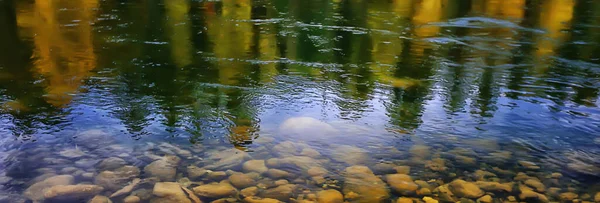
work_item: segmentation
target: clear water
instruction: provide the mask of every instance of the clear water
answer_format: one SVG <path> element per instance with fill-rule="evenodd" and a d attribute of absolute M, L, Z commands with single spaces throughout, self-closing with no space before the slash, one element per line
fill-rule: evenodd
<path fill-rule="evenodd" d="M 221 180 L 207 176 L 191 178 L 187 168 L 191 165 L 215 171 L 244 172 L 243 163 L 250 159 L 266 160 L 290 158 L 315 163 L 328 170 L 325 184 L 309 176 L 302 164 L 266 165 L 292 173 L 286 179 L 296 188 L 281 201 L 292 202 L 307 199 L 324 188 L 332 188 L 344 193 L 347 202 L 363 201 L 348 194 L 348 166 L 366 165 L 385 183 L 394 166 L 410 166 L 411 179 L 429 181 L 431 190 L 457 179 L 469 181 L 484 180 L 511 184 L 516 188 L 523 186 L 528 178 L 540 180 L 547 189 L 539 192 L 552 201 L 573 201 L 561 193 L 571 192 L 578 195 L 574 200 L 594 202 L 594 195 L 600 191 L 600 33 L 600 5 L 592 1 L 557 0 L 537 1 L 515 0 L 417 0 L 409 1 L 315 0 L 299 1 L 265 0 L 190 1 L 0 0 L 0 184 L 0 201 L 13 202 L 33 201 L 23 191 L 50 175 L 71 174 L 75 183 L 98 184 L 97 177 L 104 169 L 100 161 L 116 156 L 141 170 L 142 183 L 133 190 L 153 190 L 152 174 L 143 168 L 163 156 L 177 156 L 182 160 L 174 167 L 178 176 L 159 181 L 193 181 L 183 185 L 189 189 Z M 386 186 L 390 196 L 381 200 L 389 202 L 403 196 L 421 200 L 425 197 L 447 202 L 437 193 L 402 193 Z M 524 189 L 515 189 L 510 192 L 488 192 L 497 203 L 512 200 L 529 202 L 540 199 L 520 197 Z M 261 174 L 254 179 L 262 183 L 258 197 L 268 197 L 276 178 Z M 247 155 L 229 166 L 212 168 L 224 155 L 236 157 L 240 153 Z M 142 197 L 141 202 L 164 201 L 151 194 Z M 321 154 L 311 158 L 301 151 L 306 148 Z M 106 187 L 98 194 L 108 196 L 117 190 Z M 85 202 L 92 197 L 84 195 L 67 201 Z M 127 194 L 111 198 L 115 202 L 121 202 Z M 205 203 L 218 199 L 199 195 Z M 240 201 L 245 197 L 238 195 L 229 201 Z M 552 173 L 562 173 L 562 178 L 550 177 Z M 480 177 L 483 171 L 495 173 Z"/>

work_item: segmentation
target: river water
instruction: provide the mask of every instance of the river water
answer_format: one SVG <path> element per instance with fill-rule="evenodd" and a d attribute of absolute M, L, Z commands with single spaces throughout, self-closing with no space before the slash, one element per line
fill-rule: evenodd
<path fill-rule="evenodd" d="M 600 202 L 600 5 L 592 0 L 400 0 L 378 1 L 356 0 L 315 0 L 295 1 L 273 0 L 156 0 L 140 1 L 94 0 L 0 0 L 0 202 L 213 202 L 437 202 Z"/>

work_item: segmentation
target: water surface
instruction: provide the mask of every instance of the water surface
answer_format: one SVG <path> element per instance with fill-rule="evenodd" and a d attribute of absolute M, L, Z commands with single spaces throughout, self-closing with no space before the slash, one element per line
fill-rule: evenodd
<path fill-rule="evenodd" d="M 36 201 L 25 190 L 53 175 L 70 174 L 77 183 L 103 185 L 102 195 L 109 196 L 135 178 L 143 180 L 130 195 L 140 196 L 142 202 L 167 201 L 151 194 L 155 182 L 177 181 L 188 189 L 220 181 L 237 172 L 249 173 L 243 166 L 247 160 L 266 160 L 267 168 L 287 171 L 289 176 L 277 177 L 265 172 L 250 173 L 259 188 L 258 196 L 288 202 L 309 200 L 322 189 L 339 190 L 348 202 L 369 202 L 352 194 L 352 166 L 366 165 L 385 185 L 388 195 L 377 200 L 389 202 L 405 196 L 422 202 L 425 196 L 444 202 L 461 200 L 461 195 L 449 200 L 434 190 L 454 180 L 498 182 L 511 185 L 512 191 L 486 191 L 496 201 L 546 201 L 542 198 L 523 196 L 532 190 L 552 201 L 599 201 L 600 179 L 600 5 L 593 1 L 555 0 L 410 0 L 406 1 L 324 0 L 293 1 L 273 0 L 190 1 L 186 0 L 153 1 L 77 0 L 0 0 L 0 152 L 0 202 Z M 116 162 L 116 166 L 133 166 L 140 170 L 139 174 L 114 185 L 104 185 L 97 179 L 103 171 L 118 170 L 102 161 Z M 429 186 L 420 184 L 417 191 L 402 192 L 394 188 L 389 174 L 403 173 L 397 166 L 409 166 L 411 179 L 427 181 Z M 144 168 L 164 159 L 181 159 L 170 163 L 177 177 L 159 177 Z M 292 189 L 288 194 L 277 189 L 273 182 L 284 178 Z M 306 172 L 313 167 L 322 167 L 329 172 L 316 178 Z M 84 202 L 94 196 L 89 194 L 60 201 Z M 213 171 L 198 177 L 193 176 L 190 167 Z M 245 195 L 224 195 L 232 202 L 241 201 Z M 205 203 L 222 198 L 198 195 Z M 536 188 L 530 179 L 541 182 L 546 189 Z M 115 202 L 122 202 L 126 194 L 110 198 Z M 463 197 L 463 201 L 476 201 L 479 197 Z M 216 176 L 228 170 L 226 177 Z M 367 189 L 371 183 L 360 183 Z"/>

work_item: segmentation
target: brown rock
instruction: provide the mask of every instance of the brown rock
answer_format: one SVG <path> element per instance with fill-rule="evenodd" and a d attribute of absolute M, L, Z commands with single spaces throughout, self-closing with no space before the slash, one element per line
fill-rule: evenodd
<path fill-rule="evenodd" d="M 510 193 L 512 190 L 512 183 L 500 183 L 496 182 L 480 181 L 476 181 L 478 182 L 474 183 L 482 189 L 489 192 L 506 192 Z"/>
<path fill-rule="evenodd" d="M 112 203 L 112 202 L 108 197 L 100 195 L 97 195 L 93 197 L 88 203 Z"/>
<path fill-rule="evenodd" d="M 485 195 L 483 196 L 478 199 L 477 198 L 477 203 L 492 203 L 493 201 L 492 197 L 489 195 Z"/>
<path fill-rule="evenodd" d="M 248 175 L 240 173 L 238 173 L 230 176 L 229 177 L 229 182 L 234 186 L 237 188 L 241 189 L 252 186 L 256 184 L 256 181 Z"/>
<path fill-rule="evenodd" d="M 561 193 L 559 196 L 559 198 L 563 201 L 571 201 L 577 198 L 578 196 L 578 194 L 571 192 L 564 192 L 566 193 Z"/>
<path fill-rule="evenodd" d="M 254 186 L 252 187 L 248 187 L 240 191 L 240 194 L 244 197 L 249 197 L 254 196 L 259 192 L 258 187 Z"/>
<path fill-rule="evenodd" d="M 207 177 L 211 180 L 215 181 L 219 181 L 225 179 L 227 177 L 227 173 L 223 171 L 210 171 L 212 172 L 208 172 L 208 176 Z"/>
<path fill-rule="evenodd" d="M 267 198 L 278 199 L 276 200 L 285 201 L 289 201 L 289 200 L 292 196 L 295 189 L 296 189 L 296 185 L 290 184 L 286 184 L 288 185 L 281 185 L 274 188 L 268 189 L 260 193 L 260 196 Z"/>
<path fill-rule="evenodd" d="M 233 196 L 237 194 L 237 190 L 231 184 L 224 182 L 220 182 L 222 183 L 215 183 L 207 184 L 199 186 L 193 188 L 193 191 L 198 195 L 204 197 L 213 198 L 217 198 L 228 197 Z"/>
<path fill-rule="evenodd" d="M 32 185 L 24 191 L 24 196 L 34 201 L 41 201 L 44 199 L 44 195 L 47 190 L 54 186 L 61 185 L 68 185 L 73 183 L 74 179 L 74 177 L 70 175 L 57 175 L 59 176 L 55 176 L 49 177 L 43 180 Z"/>
<path fill-rule="evenodd" d="M 396 203 L 413 203 L 413 200 L 410 198 L 405 197 L 401 197 L 397 199 Z"/>
<path fill-rule="evenodd" d="M 472 199 L 480 197 L 484 195 L 484 193 L 475 183 L 469 182 L 463 180 L 457 179 L 448 184 L 450 191 L 454 194 L 459 197 L 474 198 Z"/>
<path fill-rule="evenodd" d="M 243 199 L 243 202 L 248 203 L 282 203 L 282 202 L 276 199 L 266 198 L 262 198 L 253 196 L 251 197 L 247 197 Z"/>
<path fill-rule="evenodd" d="M 394 168 L 396 171 L 396 173 L 401 174 L 409 174 L 410 172 L 410 166 L 397 166 Z"/>
<path fill-rule="evenodd" d="M 537 179 L 533 178 L 525 181 L 524 184 L 535 189 L 535 191 L 543 193 L 546 189 L 545 190 L 545 185 Z"/>
<path fill-rule="evenodd" d="M 126 161 L 120 158 L 116 157 L 110 157 L 103 160 L 96 166 L 99 170 L 100 171 L 109 170 L 113 170 L 124 166 L 127 164 Z"/>
<path fill-rule="evenodd" d="M 124 198 L 123 202 L 126 203 L 138 203 L 142 200 L 137 196 L 126 196 L 128 197 Z"/>
<path fill-rule="evenodd" d="M 375 203 L 378 202 L 383 202 L 389 198 L 389 191 L 386 186 L 384 182 L 376 176 L 373 173 L 368 167 L 364 166 L 357 165 L 346 168 L 344 174 L 344 178 L 343 192 L 347 200 L 353 202 L 366 202 L 364 203 L 371 202 Z"/>
<path fill-rule="evenodd" d="M 129 182 L 139 175 L 141 171 L 137 167 L 133 166 L 126 166 L 119 168 L 114 171 L 104 171 L 97 175 L 94 180 L 94 184 L 99 185 L 103 187 L 108 190 L 117 190 L 122 188 L 129 184 Z"/>
<path fill-rule="evenodd" d="M 343 203 L 344 201 L 343 196 L 338 190 L 330 189 L 328 190 L 324 190 L 317 193 L 317 201 L 320 203 Z"/>
<path fill-rule="evenodd" d="M 200 168 L 196 166 L 188 166 L 187 169 L 188 178 L 192 180 L 194 180 L 203 176 L 207 174 L 208 172 L 206 169 Z"/>
<path fill-rule="evenodd" d="M 386 176 L 386 180 L 392 189 L 398 193 L 405 195 L 407 195 L 414 194 L 418 188 L 417 184 L 413 182 L 412 178 L 408 175 L 402 174 L 390 174 Z"/>
<path fill-rule="evenodd" d="M 317 158 L 321 156 L 321 154 L 317 151 L 311 148 L 305 148 L 301 151 L 300 155 L 309 157 L 313 158 Z"/>
<path fill-rule="evenodd" d="M 139 178 L 135 178 L 130 184 L 117 191 L 110 195 L 111 198 L 114 197 L 122 195 L 129 194 L 137 184 L 139 184 L 141 180 Z"/>
<path fill-rule="evenodd" d="M 423 199 L 425 202 L 426 203 L 438 203 L 438 200 L 434 199 L 430 197 L 423 197 Z"/>
<path fill-rule="evenodd" d="M 85 199 L 93 197 L 103 191 L 104 189 L 103 187 L 96 185 L 89 185 L 81 184 L 79 185 L 57 185 L 50 188 L 44 193 L 44 198 L 46 199 L 63 200 L 61 201 L 74 200 L 78 200 Z"/>
<path fill-rule="evenodd" d="M 307 174 L 310 176 L 323 176 L 327 174 L 328 172 L 327 170 L 321 167 L 312 167 L 307 170 Z"/>
<path fill-rule="evenodd" d="M 534 201 L 545 202 L 549 202 L 548 198 L 544 195 L 536 192 L 532 190 L 532 189 L 522 185 L 520 186 L 519 187 L 520 191 L 519 198 L 521 201 Z"/>
<path fill-rule="evenodd" d="M 256 172 L 261 174 L 267 172 L 268 170 L 268 169 L 265 164 L 265 161 L 263 160 L 249 160 L 244 163 L 242 167 L 243 167 L 244 172 Z"/>
<path fill-rule="evenodd" d="M 171 181 L 175 180 L 176 170 L 176 168 L 180 160 L 178 157 L 174 156 L 166 156 L 161 159 L 155 161 L 144 167 L 144 172 L 150 176 L 159 178 L 162 181 Z"/>
<path fill-rule="evenodd" d="M 190 192 L 186 192 L 178 183 L 174 182 L 159 182 L 154 185 L 153 194 L 154 195 L 160 198 L 159 202 L 170 203 L 179 203 L 177 202 L 186 203 L 200 203 L 200 201 L 194 194 Z"/>
<path fill-rule="evenodd" d="M 331 158 L 339 162 L 348 163 L 346 164 L 353 165 L 362 164 L 366 163 L 369 159 L 368 153 L 367 151 L 357 147 L 348 145 L 341 145 L 333 149 L 333 153 L 331 154 Z"/>
<path fill-rule="evenodd" d="M 268 176 L 275 179 L 284 178 L 291 176 L 289 172 L 277 169 L 269 169 L 267 172 L 267 176 Z"/>
<path fill-rule="evenodd" d="M 595 194 L 594 199 L 595 202 L 600 203 L 600 192 L 599 192 Z"/>

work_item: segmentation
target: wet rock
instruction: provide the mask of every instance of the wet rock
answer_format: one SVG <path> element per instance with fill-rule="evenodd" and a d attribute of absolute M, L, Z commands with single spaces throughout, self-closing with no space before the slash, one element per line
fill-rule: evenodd
<path fill-rule="evenodd" d="M 272 152 L 281 157 L 292 156 L 298 155 L 297 152 L 300 148 L 296 143 L 289 141 L 286 141 L 279 143 L 274 146 L 273 145 Z"/>
<path fill-rule="evenodd" d="M 401 197 L 397 199 L 396 203 L 413 203 L 413 200 L 409 198 L 405 197 Z"/>
<path fill-rule="evenodd" d="M 331 154 L 331 158 L 336 161 L 345 163 L 351 165 L 363 164 L 366 163 L 369 159 L 368 153 L 367 151 L 357 147 L 348 145 L 341 145 L 334 148 L 332 153 Z"/>
<path fill-rule="evenodd" d="M 600 203 L 600 192 L 596 193 L 594 197 L 594 201 Z"/>
<path fill-rule="evenodd" d="M 321 153 L 314 149 L 310 148 L 305 148 L 301 151 L 300 155 L 303 156 L 305 156 L 313 158 L 317 158 L 321 156 Z"/>
<path fill-rule="evenodd" d="M 97 195 L 93 197 L 88 203 L 112 203 L 112 202 L 108 197 L 100 195 Z"/>
<path fill-rule="evenodd" d="M 174 156 L 167 155 L 161 159 L 155 161 L 144 167 L 144 172 L 150 176 L 151 177 L 156 177 L 160 179 L 162 181 L 171 181 L 175 179 L 176 172 L 176 168 L 180 160 L 178 157 Z"/>
<path fill-rule="evenodd" d="M 469 182 L 463 180 L 457 179 L 448 184 L 450 191 L 454 194 L 459 197 L 474 198 L 472 199 L 480 197 L 484 195 L 484 193 L 475 183 Z"/>
<path fill-rule="evenodd" d="M 289 172 L 277 169 L 268 169 L 268 171 L 266 173 L 267 176 L 275 179 L 284 178 L 291 176 Z"/>
<path fill-rule="evenodd" d="M 195 180 L 207 174 L 208 172 L 206 169 L 200 168 L 196 166 L 188 166 L 187 169 L 188 178 L 192 180 Z"/>
<path fill-rule="evenodd" d="M 310 176 L 323 176 L 327 174 L 328 172 L 327 170 L 321 167 L 312 167 L 307 170 L 307 174 Z"/>
<path fill-rule="evenodd" d="M 396 170 L 396 173 L 401 174 L 409 174 L 410 172 L 410 166 L 397 166 L 393 168 Z"/>
<path fill-rule="evenodd" d="M 192 157 L 192 153 L 188 150 L 181 149 L 180 147 L 164 142 L 158 146 L 159 150 L 163 151 L 164 152 L 170 152 L 170 154 L 176 154 L 183 157 L 187 158 L 191 158 Z"/>
<path fill-rule="evenodd" d="M 328 190 L 324 190 L 317 193 L 317 201 L 320 203 L 342 203 L 344 202 L 343 195 L 338 190 L 330 189 Z"/>
<path fill-rule="evenodd" d="M 90 198 L 98 194 L 104 190 L 104 188 L 100 186 L 96 185 L 78 184 L 80 185 L 57 185 L 50 188 L 44 192 L 44 198 L 47 199 L 66 201 L 72 200 L 73 201 L 79 201 Z"/>
<path fill-rule="evenodd" d="M 430 195 L 432 194 L 431 190 L 428 188 L 421 188 L 417 191 L 417 195 L 421 196 L 425 196 Z"/>
<path fill-rule="evenodd" d="M 296 185 L 290 184 L 286 184 L 288 185 L 282 185 L 262 191 L 259 196 L 263 197 L 268 198 L 276 199 L 282 201 L 289 201 L 293 194 L 293 192 L 296 188 Z"/>
<path fill-rule="evenodd" d="M 66 149 L 62 151 L 59 152 L 59 156 L 60 155 L 67 158 L 77 158 L 81 157 L 85 155 L 85 152 L 81 151 L 82 150 L 75 148 L 71 148 L 73 149 Z"/>
<path fill-rule="evenodd" d="M 225 150 L 217 151 L 212 152 L 208 154 L 208 159 L 216 161 L 211 164 L 204 167 L 204 168 L 212 170 L 224 170 L 234 168 L 238 166 L 247 159 L 251 159 L 247 152 L 246 152 L 233 148 Z"/>
<path fill-rule="evenodd" d="M 103 187 L 108 190 L 112 190 L 112 191 L 120 189 L 127 185 L 130 181 L 139 176 L 140 171 L 137 167 L 133 166 L 125 166 L 120 168 L 119 168 L 114 171 L 104 171 L 97 175 L 94 180 L 94 184 L 99 185 Z"/>
<path fill-rule="evenodd" d="M 414 194 L 418 188 L 419 186 L 415 183 L 413 181 L 411 177 L 407 175 L 403 174 L 390 174 L 386 176 L 386 180 L 387 182 L 394 191 L 401 194 L 406 195 Z"/>
<path fill-rule="evenodd" d="M 123 203 L 138 203 L 142 200 L 137 196 L 128 196 L 123 199 Z"/>
<path fill-rule="evenodd" d="M 282 202 L 276 199 L 267 198 L 263 198 L 252 196 L 251 197 L 247 197 L 243 199 L 243 202 L 248 203 L 280 203 Z"/>
<path fill-rule="evenodd" d="M 237 188 L 241 189 L 252 186 L 256 184 L 256 181 L 251 177 L 245 174 L 239 173 L 238 173 L 230 176 L 229 175 L 229 179 L 228 179 L 231 184 Z"/>
<path fill-rule="evenodd" d="M 95 174 L 91 172 L 85 172 L 87 173 L 82 173 L 81 176 L 82 178 L 88 180 L 93 179 Z"/>
<path fill-rule="evenodd" d="M 112 136 L 106 132 L 96 129 L 92 129 L 94 130 L 89 130 L 79 133 L 75 136 L 74 137 L 74 141 L 79 145 L 84 146 L 90 148 L 97 148 L 101 147 L 108 146 L 114 142 L 114 140 Z"/>
<path fill-rule="evenodd" d="M 371 168 L 375 174 L 386 174 L 395 173 L 395 169 L 396 165 L 389 163 L 378 163 L 374 165 Z"/>
<path fill-rule="evenodd" d="M 423 197 L 423 201 L 425 201 L 425 203 L 438 203 L 438 200 L 434 199 L 430 197 Z"/>
<path fill-rule="evenodd" d="M 344 179 L 343 192 L 347 200 L 351 202 L 382 202 L 389 198 L 389 192 L 384 182 L 376 176 L 373 173 L 368 167 L 358 165 L 356 166 L 347 167 L 344 172 Z"/>
<path fill-rule="evenodd" d="M 220 182 L 222 183 L 215 183 L 207 184 L 199 186 L 193 188 L 194 193 L 200 196 L 204 197 L 213 198 L 217 198 L 228 197 L 233 196 L 237 194 L 237 190 L 231 184 L 224 182 Z"/>
<path fill-rule="evenodd" d="M 563 201 L 571 201 L 577 198 L 578 198 L 578 194 L 571 192 L 564 192 L 566 193 L 562 193 L 559 195 L 559 199 Z"/>
<path fill-rule="evenodd" d="M 75 162 L 75 166 L 79 167 L 80 168 L 93 168 L 95 164 L 99 162 L 99 160 L 89 159 L 80 159 L 76 161 Z"/>
<path fill-rule="evenodd" d="M 426 161 L 425 167 L 433 171 L 439 172 L 447 170 L 447 168 L 445 164 L 445 160 L 440 158 L 435 158 L 431 160 Z"/>
<path fill-rule="evenodd" d="M 127 164 L 126 161 L 120 158 L 116 157 L 111 157 L 103 160 L 96 166 L 100 171 L 109 170 L 113 170 L 124 166 Z"/>
<path fill-rule="evenodd" d="M 545 190 L 545 185 L 540 181 L 537 179 L 532 178 L 525 181 L 524 184 L 535 189 L 535 191 L 543 193 L 546 189 Z"/>
<path fill-rule="evenodd" d="M 281 179 L 276 181 L 273 183 L 277 186 L 289 184 L 289 181 L 288 181 L 284 179 Z"/>
<path fill-rule="evenodd" d="M 548 198 L 544 195 L 536 192 L 532 190 L 532 189 L 522 185 L 518 187 L 521 193 L 519 195 L 519 199 L 522 201 L 532 201 L 545 202 L 549 202 Z"/>
<path fill-rule="evenodd" d="M 62 174 L 66 174 L 73 173 L 79 170 L 78 168 L 74 167 L 67 167 L 60 170 L 61 175 Z"/>
<path fill-rule="evenodd" d="M 32 185 L 24 191 L 24 196 L 34 201 L 40 201 L 44 199 L 44 195 L 47 190 L 54 186 L 63 185 L 69 185 L 73 183 L 74 179 L 74 177 L 70 175 L 57 175 L 59 176 L 55 176 L 49 177 L 43 180 Z"/>
<path fill-rule="evenodd" d="M 155 202 L 159 202 L 170 203 L 168 202 L 177 203 L 179 202 L 184 203 L 198 203 L 201 201 L 192 193 L 186 193 L 182 187 L 178 183 L 174 182 L 159 182 L 154 185 L 153 191 L 153 195 L 154 195 L 160 198 L 160 201 Z"/>
<path fill-rule="evenodd" d="M 218 199 L 211 202 L 212 203 L 238 203 L 239 201 L 238 199 L 234 198 L 220 198 L 222 199 Z"/>
<path fill-rule="evenodd" d="M 309 157 L 303 156 L 289 156 L 291 157 L 279 158 L 273 158 L 266 161 L 266 165 L 269 167 L 276 168 L 285 168 L 287 169 L 292 168 L 302 170 L 307 170 L 313 167 L 317 166 L 321 166 L 322 161 L 314 159 Z"/>
<path fill-rule="evenodd" d="M 250 187 L 248 187 L 244 189 L 241 190 L 240 193 L 243 197 L 249 197 L 254 196 L 259 193 L 258 187 L 254 186 Z"/>
<path fill-rule="evenodd" d="M 141 179 L 137 178 L 133 179 L 130 184 L 115 192 L 111 195 L 109 196 L 112 198 L 117 196 L 129 194 L 134 188 L 136 185 L 140 183 Z"/>
<path fill-rule="evenodd" d="M 426 159 L 430 154 L 430 147 L 423 145 L 413 145 L 409 150 L 409 152 L 413 157 L 421 159 Z"/>
<path fill-rule="evenodd" d="M 540 169 L 540 167 L 536 164 L 532 162 L 526 161 L 518 161 L 519 165 L 520 165 L 525 168 L 527 169 L 534 170 Z"/>
<path fill-rule="evenodd" d="M 510 193 L 512 190 L 512 183 L 501 183 L 495 182 L 481 181 L 477 181 L 475 184 L 485 191 L 492 192 L 505 192 Z"/>
<path fill-rule="evenodd" d="M 256 172 L 261 174 L 268 171 L 268 169 L 265 164 L 265 161 L 263 160 L 249 160 L 244 163 L 242 167 L 245 173 L 246 172 Z"/>
<path fill-rule="evenodd" d="M 219 181 L 225 179 L 227 177 L 227 173 L 223 171 L 213 171 L 209 172 L 207 177 L 211 180 L 215 181 Z"/>
<path fill-rule="evenodd" d="M 563 175 L 560 173 L 556 172 L 551 174 L 551 178 L 558 179 L 562 177 Z"/>
<path fill-rule="evenodd" d="M 281 135 L 288 136 L 292 136 L 296 139 L 303 140 L 321 140 L 325 137 L 329 137 L 333 135 L 338 135 L 339 131 L 328 124 L 313 118 L 309 117 L 294 117 L 286 120 L 279 126 L 279 130 Z"/>

